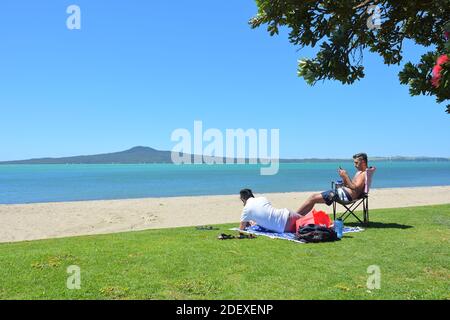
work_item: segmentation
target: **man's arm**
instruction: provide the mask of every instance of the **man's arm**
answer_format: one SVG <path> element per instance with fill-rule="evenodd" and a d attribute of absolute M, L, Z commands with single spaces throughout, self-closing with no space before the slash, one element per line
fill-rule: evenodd
<path fill-rule="evenodd" d="M 240 230 L 244 230 L 248 227 L 250 226 L 250 222 L 246 221 L 241 221 L 240 226 Z"/>
<path fill-rule="evenodd" d="M 344 185 L 350 189 L 356 191 L 362 190 L 364 188 L 365 184 L 365 178 L 364 174 L 361 174 L 352 181 L 345 170 L 339 170 L 339 174 L 343 180 L 344 181 Z"/>
<path fill-rule="evenodd" d="M 241 221 L 240 226 L 240 230 L 243 231 L 248 227 L 250 226 L 250 222 L 245 221 Z M 245 235 L 245 233 L 241 232 L 238 233 L 241 235 Z"/>

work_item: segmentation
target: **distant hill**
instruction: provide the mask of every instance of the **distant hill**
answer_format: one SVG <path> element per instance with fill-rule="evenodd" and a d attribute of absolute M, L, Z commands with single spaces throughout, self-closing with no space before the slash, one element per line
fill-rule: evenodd
<path fill-rule="evenodd" d="M 125 151 L 94 155 L 89 155 L 55 158 L 41 158 L 25 160 L 9 161 L 0 162 L 0 164 L 98 164 L 121 163 L 125 164 L 144 163 L 171 163 L 171 152 L 167 151 L 161 151 L 148 147 L 144 147 L 138 146 Z"/>
<path fill-rule="evenodd" d="M 129 164 L 152 163 L 172 163 L 172 151 L 161 151 L 149 147 L 137 146 L 125 151 L 94 155 L 89 155 L 55 158 L 40 158 L 25 160 L 6 161 L 0 162 L 0 164 Z M 211 161 L 220 159 L 220 158 L 210 157 L 205 157 L 206 159 Z M 194 161 L 194 155 L 186 155 L 190 157 L 192 162 Z M 224 162 L 226 161 L 226 158 L 221 158 Z M 186 154 L 181 154 L 182 156 Z"/>
<path fill-rule="evenodd" d="M 149 147 L 137 146 L 125 151 L 94 155 L 89 155 L 55 158 L 41 158 L 25 160 L 6 161 L 0 162 L 0 166 L 2 164 L 128 164 L 151 163 L 172 163 L 171 157 L 172 151 L 161 151 Z M 375 157 L 368 159 L 371 161 L 450 161 L 450 158 L 415 157 L 406 157 L 397 156 L 393 157 Z M 281 159 L 280 163 L 324 162 L 348 161 L 352 159 L 323 159 L 311 158 L 309 159 Z M 217 160 L 220 158 L 206 157 L 210 161 Z M 193 155 L 189 155 L 193 161 Z M 223 162 L 227 159 L 221 158 Z"/>

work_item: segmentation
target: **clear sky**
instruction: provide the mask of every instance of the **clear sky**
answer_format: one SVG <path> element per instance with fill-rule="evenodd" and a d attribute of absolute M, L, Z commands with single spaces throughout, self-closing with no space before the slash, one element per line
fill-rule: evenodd
<path fill-rule="evenodd" d="M 247 22 L 256 12 L 254 0 L 196 1 L 174 0 L 119 0 L 113 1 L 93 0 L 3 0 L 0 10 L 0 161 L 50 156 L 54 157 L 120 151 L 139 145 L 170 151 L 175 143 L 170 140 L 171 133 L 178 128 L 193 129 L 193 120 L 202 120 L 205 128 L 232 129 L 280 129 L 280 153 L 282 158 L 329 157 L 349 157 L 360 150 L 378 156 L 450 156 L 450 117 L 444 111 L 444 105 L 436 105 L 434 97 L 410 97 L 406 86 L 400 86 L 397 75 L 400 66 L 385 67 L 380 58 L 372 54 L 365 55 L 366 78 L 352 86 L 344 86 L 337 82 L 320 83 L 311 88 L 296 75 L 298 58 L 312 55 L 310 49 L 299 51 L 288 42 L 286 33 L 271 38 L 264 27 L 252 31 Z M 76 3 L 81 9 L 81 30 L 70 30 L 66 27 L 67 7 Z M 405 47 L 405 58 L 416 60 L 424 50 L 409 44 Z"/>

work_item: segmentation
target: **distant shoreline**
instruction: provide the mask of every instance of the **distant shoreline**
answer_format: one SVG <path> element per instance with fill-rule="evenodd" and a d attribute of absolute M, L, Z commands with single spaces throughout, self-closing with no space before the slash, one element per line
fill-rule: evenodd
<path fill-rule="evenodd" d="M 9 164 L 165 164 L 172 163 L 172 152 L 158 150 L 148 147 L 139 146 L 123 151 L 103 154 L 50 158 L 39 158 L 23 160 L 4 161 L 0 161 L 0 165 Z M 399 156 L 395 156 L 381 157 L 376 156 L 369 157 L 369 161 L 450 161 L 450 158 L 442 157 L 431 157 L 421 156 L 417 157 Z M 344 161 L 351 161 L 351 158 L 343 159 L 339 159 L 327 158 L 323 159 L 317 158 L 307 158 L 303 159 L 279 159 L 279 163 L 314 163 Z M 209 161 L 221 162 L 226 163 L 227 161 L 235 163 L 239 160 L 246 162 L 251 161 L 248 159 L 242 159 L 221 157 L 201 156 L 204 161 L 205 157 Z M 187 157 L 193 161 L 196 156 L 189 154 L 180 154 L 184 157 Z"/>
<path fill-rule="evenodd" d="M 148 165 L 152 164 L 156 165 L 161 164 L 170 164 L 179 165 L 172 162 L 129 162 L 95 163 L 82 162 L 78 163 L 73 162 L 61 163 L 32 162 L 34 163 L 24 162 L 29 160 L 19 160 L 15 161 L 6 161 L 0 162 L 0 165 L 70 165 Z M 372 162 L 450 162 L 450 158 L 410 158 L 404 157 L 406 158 L 383 158 L 369 159 L 369 163 Z M 345 162 L 352 162 L 352 159 L 280 159 L 279 164 L 300 163 L 322 163 Z M 218 165 L 265 165 L 261 163 L 249 163 L 249 160 L 245 160 L 245 163 L 214 163 Z M 184 165 L 210 165 L 212 164 L 205 163 L 197 164 L 193 163 L 191 164 L 181 164 Z"/>

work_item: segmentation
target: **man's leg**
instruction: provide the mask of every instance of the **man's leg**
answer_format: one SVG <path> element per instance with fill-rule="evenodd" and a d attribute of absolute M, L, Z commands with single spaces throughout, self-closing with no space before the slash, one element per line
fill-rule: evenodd
<path fill-rule="evenodd" d="M 303 216 L 307 214 L 314 208 L 315 204 L 320 203 L 326 203 L 325 199 L 323 198 L 322 194 L 318 193 L 320 194 L 315 194 L 309 197 L 303 205 L 298 209 L 297 213 Z"/>

